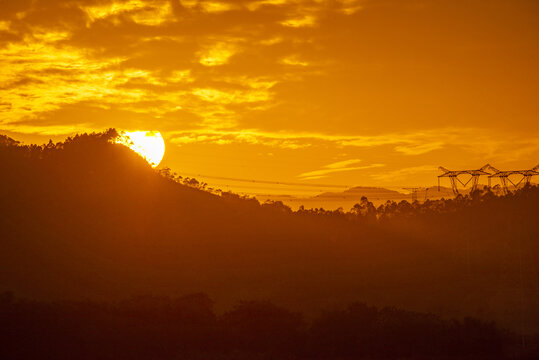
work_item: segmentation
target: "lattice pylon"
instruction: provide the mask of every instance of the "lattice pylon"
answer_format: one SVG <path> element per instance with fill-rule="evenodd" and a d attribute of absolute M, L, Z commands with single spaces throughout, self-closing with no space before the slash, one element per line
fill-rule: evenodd
<path fill-rule="evenodd" d="M 472 192 L 476 190 L 478 186 L 480 176 L 485 175 L 492 175 L 484 170 L 490 169 L 490 164 L 488 164 L 476 170 L 460 170 L 454 171 L 441 167 L 439 169 L 444 172 L 443 174 L 438 176 L 438 187 L 440 190 L 440 177 L 449 177 L 451 184 L 452 189 L 455 195 L 459 194 L 457 180 L 465 188 L 471 181 L 471 190 Z M 466 182 L 462 182 L 457 176 L 465 174 L 472 176 Z"/>
<path fill-rule="evenodd" d="M 502 190 L 504 194 L 509 194 L 509 189 L 508 182 L 512 184 L 516 190 L 523 184 L 529 185 L 533 176 L 539 175 L 539 164 L 533 168 L 528 170 L 519 170 L 501 171 L 491 166 L 491 169 L 495 171 L 494 173 L 489 176 L 489 187 L 491 178 L 499 178 L 502 186 Z M 518 182 L 514 182 L 508 177 L 512 175 L 520 175 L 522 176 Z"/>
<path fill-rule="evenodd" d="M 403 188 L 403 189 L 411 191 L 412 202 L 414 202 L 418 200 L 418 191 L 425 189 L 425 201 L 426 199 L 426 193 L 428 190 L 428 188 L 426 189 L 422 187 L 415 187 L 411 188 Z"/>

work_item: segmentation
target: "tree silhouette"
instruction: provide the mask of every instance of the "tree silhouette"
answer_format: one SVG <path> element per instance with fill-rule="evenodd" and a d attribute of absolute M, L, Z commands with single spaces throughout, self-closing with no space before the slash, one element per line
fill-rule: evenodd
<path fill-rule="evenodd" d="M 529 186 L 505 196 L 498 196 L 490 189 L 481 189 L 467 196 L 419 203 L 389 202 L 376 207 L 365 198 L 349 212 L 303 208 L 295 212 L 280 202 L 260 204 L 257 200 L 228 192 L 209 192 L 190 179 L 184 181 L 169 171 L 153 169 L 145 160 L 125 146 L 114 144 L 115 129 L 103 133 L 77 135 L 53 146 L 24 145 L 6 137 L 0 137 L 0 264 L 0 291 L 12 291 L 26 298 L 39 301 L 69 299 L 113 302 L 138 294 L 152 294 L 153 298 L 177 298 L 181 294 L 205 291 L 222 307 L 243 299 L 268 298 L 286 306 L 291 314 L 275 312 L 273 316 L 290 322 L 298 310 L 311 320 L 322 308 L 341 307 L 358 300 L 381 307 L 390 306 L 459 319 L 469 315 L 485 323 L 494 321 L 502 327 L 525 334 L 539 331 L 539 279 L 537 275 L 539 187 Z M 378 310 L 373 332 L 362 332 L 354 322 L 346 323 L 345 317 L 366 319 L 360 308 L 343 314 L 342 344 L 363 344 L 356 354 L 348 349 L 339 356 L 362 356 L 383 346 L 365 339 L 378 331 L 400 331 L 403 339 L 415 332 L 400 330 L 394 319 L 381 328 L 382 310 Z M 194 321 L 201 334 L 224 325 L 209 314 L 210 304 L 200 298 L 192 303 L 184 299 L 181 306 L 163 300 L 163 319 L 176 319 L 173 323 L 189 323 L 181 311 L 198 314 Z M 147 324 L 132 314 L 141 338 L 189 332 L 180 326 L 152 334 L 152 319 Z M 338 356 L 341 347 L 321 339 L 309 347 L 320 346 L 321 353 Z M 446 343 L 424 342 L 410 338 L 415 347 L 425 349 L 432 343 L 438 348 L 458 348 Z M 114 330 L 93 333 L 96 338 L 114 339 Z M 482 327 L 478 337 L 460 327 L 464 335 L 477 340 L 489 332 Z M 402 354 L 412 350 L 404 343 L 391 345 Z M 186 354 L 191 340 L 184 340 L 176 345 Z M 451 331 L 432 325 L 425 333 Z M 109 316 L 96 305 L 88 312 Z M 251 351 L 266 351 L 261 340 Z M 379 335 L 381 344 L 388 344 L 392 337 Z M 299 322 L 294 329 L 293 334 L 302 334 L 302 326 Z M 45 312 L 52 325 L 57 318 Z M 226 329 L 242 329 L 236 313 L 237 326 Z M 273 325 L 278 329 L 285 327 L 280 323 Z M 245 304 L 240 313 L 250 310 Z"/>

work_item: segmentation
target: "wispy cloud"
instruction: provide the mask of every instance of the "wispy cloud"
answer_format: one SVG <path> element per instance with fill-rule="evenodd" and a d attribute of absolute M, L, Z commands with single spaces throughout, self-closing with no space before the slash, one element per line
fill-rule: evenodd
<path fill-rule="evenodd" d="M 362 161 L 363 160 L 357 159 L 348 159 L 350 160 L 345 160 L 341 161 L 326 165 L 325 168 L 332 169 L 340 169 L 348 167 L 350 165 L 356 164 Z"/>
<path fill-rule="evenodd" d="M 236 127 L 246 112 L 270 108 L 275 105 L 272 85 L 285 79 L 300 80 L 309 64 L 300 56 L 301 44 L 307 40 L 292 33 L 313 25 L 319 12 L 326 11 L 323 4 L 306 0 L 293 1 L 275 0 L 228 2 L 224 1 L 108 0 L 86 2 L 67 0 L 62 2 L 26 3 L 0 9 L 0 95 L 3 111 L 0 122 L 14 127 L 19 122 L 75 104 L 92 102 L 116 111 L 131 111 L 154 120 L 179 109 L 203 119 L 205 124 L 221 123 Z M 236 12 L 237 16 L 229 17 L 229 12 Z M 180 72 L 189 76 L 174 76 Z M 292 66 L 282 67 L 283 61 Z M 277 43 L 281 49 L 273 51 Z M 150 101 L 154 106 L 145 106 Z"/>
<path fill-rule="evenodd" d="M 184 138 L 192 134 L 195 142 L 196 136 L 206 133 L 215 137 L 224 136 L 242 137 L 247 136 L 251 138 L 283 140 L 294 141 L 308 145 L 314 142 L 321 141 L 331 143 L 335 146 L 342 147 L 374 148 L 384 146 L 392 146 L 394 151 L 407 155 L 420 155 L 449 146 L 468 146 L 472 143 L 479 147 L 489 144 L 489 148 L 493 146 L 499 146 L 503 145 L 503 140 L 493 136 L 486 136 L 478 137 L 475 129 L 465 129 L 443 128 L 403 133 L 388 133 L 384 134 L 355 136 L 351 135 L 339 135 L 299 131 L 295 132 L 274 132 L 257 129 L 229 130 L 223 130 L 217 131 L 208 129 L 188 130 L 171 133 L 172 137 L 180 135 Z M 233 97 L 232 93 L 227 95 L 218 93 L 201 91 L 196 95 L 217 101 L 227 101 L 229 95 Z M 252 98 L 248 96 L 240 96 L 241 101 L 254 101 L 258 98 L 253 93 Z M 181 140 L 176 142 L 180 144 Z"/>
<path fill-rule="evenodd" d="M 427 174 L 431 175 L 437 171 L 437 165 L 420 165 L 422 166 L 417 166 L 402 168 L 390 171 L 386 171 L 379 173 L 371 174 L 371 178 L 381 181 L 388 181 L 398 179 L 402 180 L 407 178 L 410 175 L 414 175 L 414 176 Z"/>
<path fill-rule="evenodd" d="M 316 20 L 315 16 L 311 15 L 304 15 L 300 17 L 295 17 L 291 18 L 281 21 L 282 26 L 295 27 L 300 27 L 313 26 L 316 24 Z"/>
<path fill-rule="evenodd" d="M 172 144 L 182 145 L 196 143 L 211 143 L 219 145 L 223 145 L 235 143 L 240 144 L 260 145 L 286 149 L 296 149 L 308 147 L 309 145 L 293 137 L 283 137 L 275 136 L 270 133 L 263 133 L 255 131 L 243 130 L 232 131 L 230 130 L 213 130 L 202 129 L 190 131 L 174 131 L 167 133 Z"/>
<path fill-rule="evenodd" d="M 323 166 L 323 168 L 316 170 L 303 173 L 297 176 L 303 180 L 307 180 L 318 179 L 326 177 L 330 174 L 340 172 L 354 171 L 361 170 L 376 168 L 386 166 L 383 164 L 373 164 L 361 166 L 350 166 L 361 162 L 361 159 L 351 159 L 349 160 L 341 161 L 333 163 Z"/>
<path fill-rule="evenodd" d="M 238 47 L 236 44 L 229 42 L 219 42 L 212 45 L 201 51 L 199 60 L 202 65 L 209 66 L 217 66 L 222 65 L 227 63 L 230 57 L 234 55 L 238 51 Z"/>
<path fill-rule="evenodd" d="M 417 144 L 399 145 L 395 147 L 395 151 L 408 155 L 419 155 L 427 153 L 436 150 L 444 148 L 445 143 L 441 141 L 436 141 L 434 142 L 425 143 L 421 144 Z"/>
<path fill-rule="evenodd" d="M 363 159 L 364 163 L 335 164 L 317 169 L 316 165 L 285 172 L 290 178 L 300 173 L 312 176 L 326 176 L 383 163 L 388 166 L 368 172 L 374 175 L 401 168 L 419 172 L 424 164 L 457 165 L 460 160 L 524 166 L 539 154 L 535 74 L 528 55 L 536 33 L 518 25 L 521 8 L 517 5 L 503 8 L 475 2 L 466 5 L 470 14 L 485 14 L 479 19 L 502 18 L 508 23 L 506 36 L 500 38 L 486 32 L 478 38 L 473 20 L 449 35 L 445 29 L 451 24 L 436 1 L 426 7 L 401 1 L 390 1 L 381 6 L 370 0 L 97 0 L 69 0 L 61 1 L 11 1 L 0 8 L 0 130 L 46 136 L 112 127 L 155 129 L 166 135 L 169 144 L 206 151 L 216 144 L 229 157 L 254 149 L 282 155 L 281 162 L 320 157 L 329 162 L 345 152 L 352 160 Z M 410 36 L 403 38 L 394 33 L 405 26 Z M 507 89 L 520 89 L 518 93 L 508 95 Z M 505 69 L 493 75 L 493 69 Z M 433 33 L 423 37 L 426 29 Z M 484 48 L 486 42 L 496 46 Z M 504 56 L 510 49 L 511 59 Z M 391 27 L 376 26 L 391 23 Z"/>
<path fill-rule="evenodd" d="M 103 131 L 103 128 L 92 128 L 90 124 L 81 123 L 83 124 L 61 125 L 20 125 L 0 124 L 0 131 L 5 131 L 17 133 L 22 134 L 34 134 L 47 136 L 64 135 L 68 135 L 76 133 L 87 133 Z"/>

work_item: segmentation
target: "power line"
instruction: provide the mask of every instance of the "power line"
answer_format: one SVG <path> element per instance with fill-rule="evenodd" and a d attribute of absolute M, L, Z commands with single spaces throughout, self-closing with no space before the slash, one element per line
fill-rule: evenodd
<path fill-rule="evenodd" d="M 331 190 L 320 188 L 311 188 L 313 189 L 307 188 L 295 187 L 289 188 L 291 187 L 284 188 L 277 185 L 266 184 L 256 185 L 252 185 L 236 184 L 232 185 L 229 183 L 212 182 L 207 184 L 208 186 L 220 188 L 219 187 L 233 188 L 242 189 L 259 189 L 279 191 L 296 191 L 303 192 L 311 194 L 313 193 L 326 192 Z"/>
<path fill-rule="evenodd" d="M 290 182 L 285 182 L 264 180 L 248 179 L 240 178 L 236 178 L 217 176 L 197 174 L 192 174 L 184 173 L 181 175 L 203 178 L 223 180 L 239 182 L 253 183 L 278 185 L 291 186 L 314 187 L 319 188 L 337 188 L 348 189 L 354 187 L 349 185 L 341 185 L 319 184 L 310 184 Z"/>

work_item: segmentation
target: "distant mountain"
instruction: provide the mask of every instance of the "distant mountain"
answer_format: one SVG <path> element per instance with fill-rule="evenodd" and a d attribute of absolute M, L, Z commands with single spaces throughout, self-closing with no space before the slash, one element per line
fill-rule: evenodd
<path fill-rule="evenodd" d="M 339 192 L 326 192 L 310 197 L 302 197 L 286 195 L 266 195 L 258 197 L 260 201 L 270 200 L 275 201 L 281 201 L 292 208 L 297 209 L 301 206 L 308 208 L 322 208 L 330 210 L 340 208 L 348 210 L 356 204 L 360 202 L 362 197 L 367 197 L 369 201 L 378 206 L 389 201 L 399 202 L 404 200 L 412 203 L 412 192 L 399 187 L 400 191 L 378 187 L 368 187 L 358 186 Z M 433 186 L 426 188 L 420 188 L 416 193 L 418 201 L 445 199 L 449 199 L 455 197 L 451 188 Z M 460 192 L 466 194 L 466 190 Z"/>

